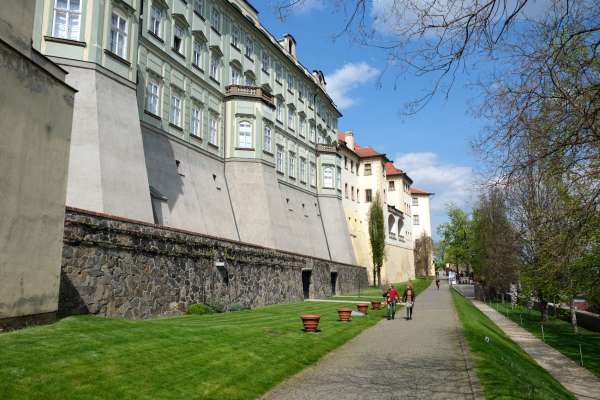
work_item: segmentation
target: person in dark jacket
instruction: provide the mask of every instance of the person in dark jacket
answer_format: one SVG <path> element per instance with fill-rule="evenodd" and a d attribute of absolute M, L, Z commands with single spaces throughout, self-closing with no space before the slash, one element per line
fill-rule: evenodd
<path fill-rule="evenodd" d="M 404 303 L 405 301 L 406 313 L 406 319 L 408 320 L 412 320 L 413 308 L 414 308 L 415 294 L 412 283 L 410 280 L 403 294 L 403 298 L 402 299 Z"/>
<path fill-rule="evenodd" d="M 397 290 L 395 289 L 393 285 L 390 285 L 387 292 L 386 299 L 388 310 L 387 318 L 388 320 L 395 319 L 396 307 L 396 305 L 399 299 L 399 294 Z"/>

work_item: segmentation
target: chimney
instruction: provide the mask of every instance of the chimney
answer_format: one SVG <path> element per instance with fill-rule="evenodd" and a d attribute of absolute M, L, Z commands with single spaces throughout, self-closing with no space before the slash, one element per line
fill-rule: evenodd
<path fill-rule="evenodd" d="M 294 38 L 291 34 L 287 33 L 282 39 L 278 41 L 279 43 L 290 56 L 295 60 L 296 60 L 296 42 Z"/>
<path fill-rule="evenodd" d="M 355 142 L 354 141 L 353 131 L 351 129 L 346 132 L 346 136 L 345 138 L 346 144 L 349 149 L 354 150 L 354 146 Z"/>

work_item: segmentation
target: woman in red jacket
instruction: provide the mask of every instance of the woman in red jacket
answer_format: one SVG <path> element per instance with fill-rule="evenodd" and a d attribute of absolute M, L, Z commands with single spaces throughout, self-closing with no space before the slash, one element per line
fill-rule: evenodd
<path fill-rule="evenodd" d="M 396 305 L 399 299 L 399 294 L 392 284 L 390 285 L 387 292 L 386 301 L 388 309 L 387 319 L 389 320 L 391 319 L 395 319 L 396 307 Z"/>

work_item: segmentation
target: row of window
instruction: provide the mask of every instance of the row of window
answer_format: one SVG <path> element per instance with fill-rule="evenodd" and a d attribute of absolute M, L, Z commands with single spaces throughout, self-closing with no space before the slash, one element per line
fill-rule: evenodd
<path fill-rule="evenodd" d="M 347 156 L 344 156 L 344 166 L 347 171 L 350 164 L 350 173 L 353 174 L 355 173 L 355 164 L 354 160 L 350 159 L 349 160 Z M 365 163 L 364 166 L 363 176 L 368 176 L 372 175 L 372 164 L 370 163 Z M 356 163 L 356 173 L 358 176 L 359 165 L 358 160 Z"/>
<path fill-rule="evenodd" d="M 351 201 L 355 201 L 360 204 L 360 191 L 357 187 L 355 191 L 354 185 L 350 187 L 350 195 L 349 197 L 348 191 L 348 187 L 349 187 L 347 183 L 345 183 L 344 190 L 344 194 L 346 199 L 351 199 Z M 366 189 L 365 192 L 365 202 L 370 203 L 368 202 L 372 202 L 372 189 Z"/>
<path fill-rule="evenodd" d="M 52 31 L 53 37 L 79 41 L 81 33 L 82 9 L 82 0 L 54 0 Z M 111 15 L 111 24 L 109 50 L 125 60 L 128 54 L 128 37 L 129 25 L 128 20 L 125 15 L 114 9 Z"/>

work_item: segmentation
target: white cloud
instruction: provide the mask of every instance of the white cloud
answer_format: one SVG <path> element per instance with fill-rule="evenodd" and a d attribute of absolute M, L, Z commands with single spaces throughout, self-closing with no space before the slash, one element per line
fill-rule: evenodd
<path fill-rule="evenodd" d="M 446 206 L 451 203 L 468 211 L 469 206 L 473 203 L 475 190 L 475 173 L 471 167 L 445 163 L 440 160 L 437 154 L 430 152 L 410 153 L 398 155 L 395 161 L 397 167 L 407 172 L 413 181 L 413 186 L 436 194 L 431 197 L 432 230 L 434 237 L 437 237 L 437 225 L 446 221 Z"/>
<path fill-rule="evenodd" d="M 349 92 L 353 89 L 370 81 L 376 77 L 379 73 L 378 69 L 364 62 L 359 63 L 347 63 L 343 66 L 325 77 L 327 84 L 327 91 L 333 99 L 338 107 L 342 109 L 350 107 L 356 103 L 356 98 L 351 96 Z"/>

